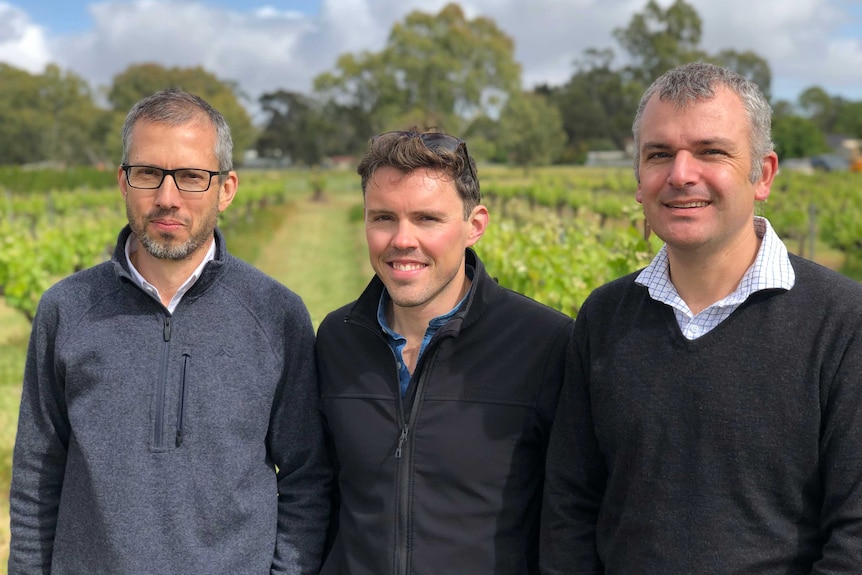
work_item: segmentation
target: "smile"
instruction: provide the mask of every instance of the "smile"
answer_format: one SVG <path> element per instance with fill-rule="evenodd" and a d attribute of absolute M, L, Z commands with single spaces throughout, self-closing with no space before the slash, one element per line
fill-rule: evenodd
<path fill-rule="evenodd" d="M 414 271 L 426 267 L 425 264 L 411 263 L 413 264 L 402 264 L 394 262 L 390 264 L 393 269 L 399 271 Z"/>
<path fill-rule="evenodd" d="M 694 208 L 705 207 L 709 205 L 709 202 L 703 201 L 698 201 L 694 202 L 690 202 L 678 204 L 666 204 L 672 208 Z"/>

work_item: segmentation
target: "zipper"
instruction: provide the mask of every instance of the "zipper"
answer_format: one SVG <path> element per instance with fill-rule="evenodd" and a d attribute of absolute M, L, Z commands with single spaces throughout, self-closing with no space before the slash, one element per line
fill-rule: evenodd
<path fill-rule="evenodd" d="M 171 316 L 165 315 L 163 325 L 163 338 L 164 342 L 163 349 L 160 373 L 157 381 L 153 444 L 154 449 L 162 449 L 164 440 L 163 435 L 163 430 L 165 413 L 165 392 L 168 376 L 167 372 L 170 340 L 171 334 Z"/>
<path fill-rule="evenodd" d="M 183 362 L 178 401 L 175 447 L 179 448 L 182 444 L 183 438 L 184 412 L 186 400 L 186 393 L 190 359 L 190 354 L 186 352 L 182 354 Z"/>
<path fill-rule="evenodd" d="M 399 435 L 395 452 L 396 466 L 396 500 L 395 553 L 395 574 L 408 574 L 409 559 L 408 542 L 408 522 L 410 513 L 409 488 L 410 424 L 417 416 L 425 382 L 427 370 L 420 370 L 421 367 L 428 363 L 428 358 L 436 351 L 440 341 L 435 342 L 440 336 L 439 332 L 431 341 L 417 364 L 414 374 L 418 371 L 420 375 L 417 381 L 414 398 L 409 417 L 405 418 L 403 399 L 400 392 L 400 379 L 397 367 L 393 364 L 395 372 L 395 382 L 396 412 Z M 347 317 L 343 321 L 364 327 L 375 334 L 395 357 L 384 336 L 373 325 L 358 319 Z"/>
<path fill-rule="evenodd" d="M 401 428 L 395 454 L 396 460 L 396 480 L 397 492 L 396 501 L 397 509 L 396 514 L 398 518 L 395 536 L 396 558 L 396 574 L 407 574 L 410 560 L 408 547 L 409 535 L 408 525 L 410 514 L 410 492 L 409 487 L 410 465 L 410 447 L 409 434 L 411 422 L 415 422 L 419 411 L 423 389 L 428 378 L 426 369 L 419 369 L 427 364 L 431 354 L 436 352 L 438 345 L 429 344 L 423 356 L 419 358 L 414 375 L 418 371 L 419 375 L 416 385 L 413 402 L 408 419 L 404 418 L 403 402 L 399 391 L 397 401 L 399 417 L 401 418 Z M 404 457 L 406 450 L 408 457 Z"/>
<path fill-rule="evenodd" d="M 395 459 L 400 459 L 402 456 L 402 447 L 407 438 L 409 430 L 409 426 L 405 424 L 402 427 L 395 454 Z"/>

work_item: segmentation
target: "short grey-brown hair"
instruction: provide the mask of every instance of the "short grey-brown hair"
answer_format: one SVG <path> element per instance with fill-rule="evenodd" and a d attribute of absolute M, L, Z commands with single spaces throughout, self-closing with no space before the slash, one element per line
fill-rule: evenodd
<path fill-rule="evenodd" d="M 140 121 L 148 121 L 176 126 L 202 119 L 209 122 L 216 130 L 216 142 L 214 152 L 217 159 L 220 171 L 233 169 L 232 153 L 233 146 L 230 128 L 222 114 L 200 97 L 178 88 L 169 88 L 155 93 L 137 102 L 127 114 L 122 131 L 123 151 L 122 164 L 128 163 L 134 126 Z"/>
<path fill-rule="evenodd" d="M 748 177 L 752 183 L 759 180 L 762 175 L 763 166 L 760 160 L 773 151 L 774 145 L 771 136 L 771 122 L 772 110 L 766 97 L 755 83 L 734 71 L 712 64 L 701 62 L 694 62 L 675 67 L 656 79 L 643 95 L 639 104 L 632 128 L 635 146 L 634 169 L 636 180 L 640 181 L 639 173 L 640 153 L 640 126 L 644 109 L 653 95 L 657 94 L 661 100 L 671 102 L 679 107 L 683 107 L 697 100 L 714 98 L 718 88 L 725 87 L 735 93 L 741 100 L 749 121 L 752 166 Z"/>

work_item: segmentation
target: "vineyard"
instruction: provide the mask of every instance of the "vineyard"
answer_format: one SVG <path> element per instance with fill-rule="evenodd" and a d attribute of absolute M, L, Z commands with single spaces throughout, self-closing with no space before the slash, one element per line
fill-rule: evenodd
<path fill-rule="evenodd" d="M 644 240 L 640 207 L 634 200 L 635 184 L 631 169 L 545 168 L 528 174 L 508 167 L 481 167 L 482 191 L 492 220 L 476 248 L 491 275 L 503 284 L 573 316 L 593 288 L 646 265 L 662 244 L 655 236 Z M 8 490 L 11 454 L 29 325 L 42 292 L 58 279 L 108 258 L 126 215 L 114 172 L 81 169 L 65 172 L 0 168 L 0 355 L 0 573 L 4 573 L 8 538 Z M 240 171 L 240 190 L 231 206 L 219 219 L 231 250 L 291 287 L 299 286 L 298 276 L 283 277 L 255 256 L 266 244 L 276 241 L 275 260 L 286 258 L 287 244 L 293 247 L 309 239 L 294 237 L 299 233 L 329 236 L 336 223 L 355 230 L 337 240 L 343 244 L 356 237 L 353 257 L 367 261 L 362 240 L 362 211 L 358 177 L 350 171 L 310 174 L 306 172 Z M 768 202 L 757 207 L 760 214 L 768 217 L 790 250 L 862 281 L 862 179 L 859 174 L 839 173 L 808 175 L 782 172 L 778 175 Z M 365 274 L 343 264 L 348 247 L 338 252 L 305 248 L 314 264 L 302 266 L 302 275 L 318 269 L 332 281 L 333 270 Z M 315 319 L 345 301 L 327 301 L 326 290 L 304 287 L 295 289 L 308 303 Z M 286 226 L 281 218 L 302 201 L 314 205 L 315 224 Z M 324 201 L 312 201 L 314 188 L 325 187 Z M 363 285 L 369 277 L 363 276 L 352 282 L 333 280 L 346 285 Z"/>
<path fill-rule="evenodd" d="M 477 249 L 501 284 L 510 287 L 574 316 L 587 294 L 598 285 L 646 265 L 661 243 L 657 238 L 643 239 L 641 210 L 634 200 L 634 179 L 629 169 L 549 168 L 528 176 L 504 167 L 483 170 L 482 190 L 493 221 Z M 45 170 L 27 172 L 15 167 L 0 170 L 0 292 L 6 304 L 31 320 L 42 292 L 57 279 L 106 259 L 126 218 L 113 173 L 81 169 L 70 173 Z M 759 206 L 759 213 L 768 217 L 791 251 L 826 263 L 857 279 L 862 275 L 862 217 L 862 194 L 859 175 L 848 173 L 806 175 L 782 172 L 776 180 L 770 201 Z M 311 177 L 300 172 L 252 172 L 242 175 L 241 192 L 219 222 L 227 235 L 234 224 L 252 218 L 255 212 L 308 192 Z M 357 194 L 351 173 L 327 174 L 328 186 Z"/>

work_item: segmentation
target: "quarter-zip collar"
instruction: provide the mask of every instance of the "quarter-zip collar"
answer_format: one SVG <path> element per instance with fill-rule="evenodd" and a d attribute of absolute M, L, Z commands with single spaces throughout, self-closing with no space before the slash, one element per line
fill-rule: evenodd
<path fill-rule="evenodd" d="M 195 299 L 205 292 L 208 287 L 213 284 L 229 263 L 231 258 L 226 253 L 224 238 L 220 230 L 217 227 L 214 231 L 214 243 L 215 251 L 213 259 L 207 262 L 200 272 L 200 276 L 183 297 L 189 299 Z M 118 241 L 113 253 L 112 260 L 115 272 L 120 279 L 139 285 L 135 280 L 127 259 L 125 246 L 133 232 L 128 224 L 119 233 Z"/>

